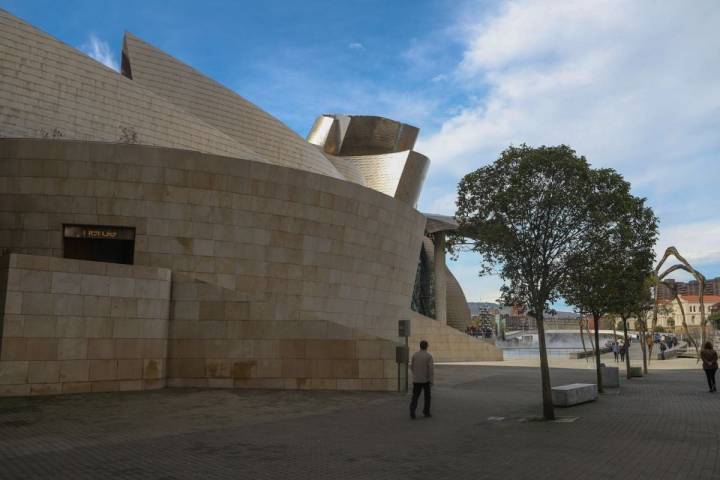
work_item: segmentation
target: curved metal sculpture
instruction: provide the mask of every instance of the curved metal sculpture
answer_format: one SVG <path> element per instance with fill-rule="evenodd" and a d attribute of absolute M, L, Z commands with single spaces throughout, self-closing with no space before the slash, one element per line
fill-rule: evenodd
<path fill-rule="evenodd" d="M 694 347 L 699 359 L 699 350 L 698 345 L 690 333 L 687 324 L 683 306 L 679 298 L 677 287 L 678 286 L 663 280 L 670 274 L 678 270 L 682 270 L 688 272 L 698 281 L 699 287 L 700 318 L 701 332 L 701 343 L 704 343 L 707 337 L 705 312 L 704 303 L 705 277 L 699 272 L 694 269 L 691 265 L 677 250 L 674 246 L 667 248 L 663 256 L 654 271 L 656 279 L 655 288 L 655 298 L 653 312 L 653 318 L 651 335 L 654 336 L 657 325 L 658 299 L 657 292 L 661 283 L 670 289 L 672 293 L 672 297 L 671 302 L 676 301 L 679 307 L 681 315 L 683 329 L 688 338 L 688 342 Z M 660 270 L 665 262 L 670 256 L 674 256 L 680 263 L 672 266 L 660 274 Z M 651 358 L 652 350 L 652 344 L 649 348 L 649 358 Z"/>

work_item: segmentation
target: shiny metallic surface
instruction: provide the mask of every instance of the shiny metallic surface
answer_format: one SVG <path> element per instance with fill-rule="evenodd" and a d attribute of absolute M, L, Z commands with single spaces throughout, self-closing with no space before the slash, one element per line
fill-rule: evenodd
<path fill-rule="evenodd" d="M 371 116 L 324 114 L 317 118 L 307 137 L 310 143 L 323 147 L 325 152 L 334 155 L 349 156 L 376 155 L 394 153 L 413 149 L 419 132 L 419 128 L 383 117 Z"/>
<path fill-rule="evenodd" d="M 339 155 L 343 140 L 350 120 L 350 116 L 338 115 L 322 115 L 317 118 L 310 131 L 307 137 L 308 142 L 314 145 L 321 147 L 325 153 L 332 155 Z"/>
<path fill-rule="evenodd" d="M 346 164 L 345 169 L 357 169 L 358 174 L 364 179 L 364 185 L 409 204 L 416 205 L 429 167 L 429 159 L 423 155 L 413 151 L 405 151 L 388 154 L 340 157 L 328 157 L 332 159 L 342 159 Z"/>
<path fill-rule="evenodd" d="M 355 181 L 362 177 L 364 185 L 412 205 L 416 205 L 429 167 L 429 158 L 412 150 L 419 132 L 418 128 L 389 119 L 376 116 L 365 116 L 326 114 L 318 117 L 314 123 L 307 137 L 308 142 L 319 147 L 348 180 Z M 344 163 L 337 159 L 343 157 Z"/>
<path fill-rule="evenodd" d="M 342 140 L 340 154 L 345 156 L 362 155 L 374 155 L 400 152 L 406 150 L 412 150 L 419 132 L 418 128 L 389 119 L 376 116 L 350 116 L 350 121 Z"/>
<path fill-rule="evenodd" d="M 132 76 L 133 83 L 146 89 L 180 107 L 185 111 L 220 131 L 257 154 L 258 158 L 267 163 L 309 171 L 336 178 L 343 178 L 331 162 L 319 151 L 279 120 L 231 90 L 164 52 L 127 32 L 124 39 L 123 58 L 123 74 Z"/>
<path fill-rule="evenodd" d="M 325 155 L 336 168 L 348 181 L 364 186 L 369 186 L 359 166 L 350 159 L 333 155 L 325 154 Z"/>

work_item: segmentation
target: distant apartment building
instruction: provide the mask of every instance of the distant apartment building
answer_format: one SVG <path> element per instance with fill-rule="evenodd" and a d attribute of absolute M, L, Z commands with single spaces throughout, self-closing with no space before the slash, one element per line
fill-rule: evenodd
<path fill-rule="evenodd" d="M 694 295 L 698 296 L 700 293 L 700 288 L 698 280 L 693 280 L 686 282 L 678 282 L 671 279 L 665 281 L 677 287 L 678 294 L 683 295 Z M 716 277 L 705 282 L 704 295 L 720 295 L 720 277 Z M 660 284 L 658 291 L 658 299 L 663 300 L 671 300 L 673 296 L 670 288 L 666 285 Z"/>

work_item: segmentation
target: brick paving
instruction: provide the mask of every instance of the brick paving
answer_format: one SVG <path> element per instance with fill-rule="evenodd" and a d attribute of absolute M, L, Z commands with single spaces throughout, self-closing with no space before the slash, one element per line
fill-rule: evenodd
<path fill-rule="evenodd" d="M 221 478 L 256 479 L 391 479 L 403 478 L 456 479 L 556 479 L 561 478 L 720 479 L 718 444 L 720 394 L 707 394 L 701 370 L 659 370 L 646 377 L 623 382 L 620 390 L 603 395 L 597 402 L 557 411 L 561 417 L 580 417 L 569 424 L 537 421 L 540 397 L 538 369 L 526 367 L 476 366 L 438 366 L 432 419 L 410 420 L 407 416 L 407 397 L 399 394 L 283 391 L 173 390 L 35 398 L 0 398 L 0 479 L 156 478 L 160 479 Z M 559 368 L 552 370 L 553 384 L 594 381 L 594 370 Z"/>

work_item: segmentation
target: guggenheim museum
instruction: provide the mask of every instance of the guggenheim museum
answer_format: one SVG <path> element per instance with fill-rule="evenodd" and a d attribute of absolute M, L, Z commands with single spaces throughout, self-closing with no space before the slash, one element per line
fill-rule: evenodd
<path fill-rule="evenodd" d="M 396 346 L 405 344 L 398 331 L 398 320 L 411 320 L 411 345 L 426 338 L 437 361 L 498 360 L 503 354 L 493 344 L 462 334 L 471 317 L 464 294 L 445 264 L 445 233 L 457 227 L 452 218 L 420 213 L 415 209 L 430 161 L 414 149 L 418 128 L 378 116 L 328 114 L 317 117 L 305 140 L 268 113 L 203 74 L 129 33 L 123 40 L 121 72 L 116 72 L 0 9 L 0 395 L 38 395 L 176 387 L 397 390 Z"/>

